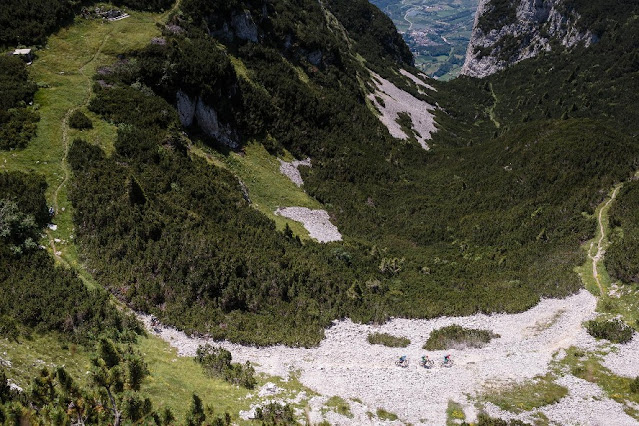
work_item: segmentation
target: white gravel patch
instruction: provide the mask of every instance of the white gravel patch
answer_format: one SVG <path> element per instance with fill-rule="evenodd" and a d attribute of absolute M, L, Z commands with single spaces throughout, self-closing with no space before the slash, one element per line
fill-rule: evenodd
<path fill-rule="evenodd" d="M 275 214 L 294 220 L 303 224 L 311 237 L 322 243 L 328 242 L 341 241 L 342 236 L 337 227 L 330 222 L 330 218 L 328 214 L 325 210 L 313 210 L 303 207 L 288 207 L 284 208 L 278 208 L 275 212 Z"/>
<path fill-rule="evenodd" d="M 594 316 L 596 298 L 584 289 L 578 293 L 565 299 L 546 299 L 530 310 L 517 314 L 476 315 L 465 317 L 445 317 L 429 320 L 394 319 L 381 326 L 356 324 L 349 320 L 336 322 L 325 333 L 325 338 L 318 347 L 309 349 L 278 346 L 258 348 L 222 342 L 216 343 L 231 351 L 235 361 L 257 363 L 256 369 L 267 374 L 285 377 L 292 371 L 299 371 L 301 384 L 327 397 L 337 395 L 345 399 L 358 398 L 374 414 L 379 407 L 396 414 L 402 421 L 417 424 L 445 424 L 448 401 L 452 400 L 462 404 L 467 414 L 476 412 L 468 399 L 482 390 L 485 382 L 499 380 L 524 380 L 545 374 L 555 353 L 572 345 L 588 350 L 597 350 L 600 346 L 580 324 Z M 432 330 L 452 324 L 490 330 L 502 336 L 480 349 L 433 351 L 427 355 L 439 362 L 447 352 L 451 354 L 455 364 L 453 368 L 441 368 L 438 363 L 431 371 L 418 367 L 418 360 L 425 352 L 421 348 Z M 197 346 L 207 343 L 207 339 L 191 338 L 172 328 L 160 328 L 158 334 L 178 350 L 181 356 L 194 356 Z M 576 412 L 593 412 L 588 407 L 594 401 L 576 396 L 571 402 L 547 410 L 550 419 L 576 418 Z M 411 342 L 408 348 L 400 349 L 368 344 L 367 335 L 372 332 L 384 332 L 409 338 Z M 393 362 L 402 354 L 407 355 L 412 365 L 405 369 L 396 367 Z M 618 407 L 614 407 L 613 415 L 623 423 L 627 419 L 618 413 Z M 150 317 L 140 316 L 149 329 Z M 610 404 L 602 397 L 597 404 Z"/>
<path fill-rule="evenodd" d="M 484 409 L 489 416 L 505 419 L 517 419 L 532 424 L 536 424 L 535 415 L 541 413 L 554 423 L 562 425 L 599 425 L 604 426 L 613 425 L 618 426 L 639 424 L 636 420 L 625 413 L 623 405 L 609 398 L 606 394 L 598 385 L 570 375 L 564 375 L 554 382 L 568 389 L 568 395 L 556 403 L 541 407 L 532 411 L 516 414 L 503 410 L 491 403 L 485 404 Z"/>
<path fill-rule="evenodd" d="M 603 359 L 602 365 L 611 370 L 616 375 L 633 378 L 639 376 L 639 336 L 636 332 L 630 342 L 621 345 L 617 344 L 611 345 L 612 350 Z"/>
<path fill-rule="evenodd" d="M 426 88 L 433 91 L 437 91 L 434 87 L 426 83 L 425 82 L 425 81 L 409 72 L 404 69 L 400 69 L 400 73 L 411 80 L 416 84 L 419 86 Z"/>
<path fill-rule="evenodd" d="M 379 119 L 388 129 L 390 134 L 397 139 L 406 140 L 410 137 L 405 133 L 397 122 L 398 114 L 403 112 L 408 113 L 411 118 L 413 126 L 413 130 L 417 133 L 416 137 L 423 149 L 428 150 L 429 146 L 426 141 L 432 139 L 432 135 L 436 130 L 433 112 L 435 107 L 423 101 L 400 89 L 374 72 L 370 72 L 377 87 L 377 92 L 368 95 L 368 98 L 380 113 Z M 377 100 L 378 96 L 383 102 L 384 106 Z"/>
<path fill-rule="evenodd" d="M 304 183 L 298 168 L 301 166 L 312 167 L 310 158 L 303 160 L 295 160 L 291 162 L 286 162 L 281 159 L 278 159 L 280 163 L 280 172 L 286 176 L 294 183 L 300 188 Z"/>

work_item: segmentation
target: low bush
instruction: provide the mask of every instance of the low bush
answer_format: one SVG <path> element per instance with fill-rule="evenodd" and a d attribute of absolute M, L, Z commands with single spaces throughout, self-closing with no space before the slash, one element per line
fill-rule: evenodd
<path fill-rule="evenodd" d="M 214 347 L 209 344 L 205 344 L 207 345 L 198 347 L 195 359 L 204 369 L 209 376 L 221 378 L 230 383 L 244 387 L 248 389 L 252 389 L 256 386 L 255 371 L 251 364 L 247 361 L 244 365 L 231 363 L 232 357 L 231 353 L 227 350 L 220 347 Z"/>
<path fill-rule="evenodd" d="M 261 420 L 263 425 L 279 425 L 296 424 L 293 411 L 289 404 L 284 405 L 274 402 L 272 402 L 264 406 L 256 408 L 256 419 Z"/>
<path fill-rule="evenodd" d="M 368 335 L 368 342 L 371 344 L 378 344 L 383 345 L 389 347 L 406 347 L 410 344 L 410 340 L 407 338 L 394 336 L 387 333 L 372 333 Z"/>
<path fill-rule="evenodd" d="M 381 409 L 377 409 L 376 413 L 378 418 L 381 420 L 394 421 L 398 419 L 397 415 L 393 413 L 380 408 Z"/>
<path fill-rule="evenodd" d="M 477 423 L 478 426 L 525 426 L 529 425 L 529 424 L 519 420 L 515 419 L 508 420 L 504 420 L 499 418 L 493 418 L 488 415 L 484 413 L 480 413 L 478 416 Z"/>
<path fill-rule="evenodd" d="M 630 390 L 631 392 L 636 394 L 639 393 L 639 376 L 637 376 L 630 384 Z"/>
<path fill-rule="evenodd" d="M 33 100 L 33 96 L 37 89 L 37 85 L 29 79 L 29 75 L 24 61 L 12 56 L 0 55 L 0 92 L 2 96 L 0 100 L 0 150 L 7 150 L 25 147 L 30 139 L 35 135 L 39 115 L 33 108 L 28 106 Z M 0 29 L 0 40 L 2 36 L 2 29 Z"/>
<path fill-rule="evenodd" d="M 329 398 L 326 403 L 326 407 L 329 407 L 335 410 L 339 414 L 349 418 L 353 418 L 353 415 L 351 411 L 349 403 L 342 398 L 338 396 L 334 396 Z"/>
<path fill-rule="evenodd" d="M 451 325 L 440 329 L 434 330 L 422 348 L 429 350 L 441 350 L 455 348 L 479 348 L 490 342 L 493 339 L 501 336 L 488 330 L 476 329 L 470 329 L 462 327 L 458 325 Z"/>
<path fill-rule="evenodd" d="M 613 320 L 603 321 L 592 320 L 587 322 L 586 327 L 589 334 L 598 339 L 606 339 L 613 343 L 628 343 L 632 338 L 634 330 L 619 319 L 611 319 Z"/>
<path fill-rule="evenodd" d="M 69 126 L 72 128 L 82 130 L 89 129 L 93 128 L 93 124 L 89 117 L 88 117 L 82 112 L 76 109 L 71 115 L 69 121 Z"/>

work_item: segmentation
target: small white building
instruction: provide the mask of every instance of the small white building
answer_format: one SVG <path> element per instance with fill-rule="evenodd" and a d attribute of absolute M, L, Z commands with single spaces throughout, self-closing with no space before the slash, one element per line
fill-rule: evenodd
<path fill-rule="evenodd" d="M 23 57 L 27 60 L 28 64 L 32 62 L 32 50 L 27 48 L 28 49 L 15 49 L 13 53 L 13 55 Z"/>

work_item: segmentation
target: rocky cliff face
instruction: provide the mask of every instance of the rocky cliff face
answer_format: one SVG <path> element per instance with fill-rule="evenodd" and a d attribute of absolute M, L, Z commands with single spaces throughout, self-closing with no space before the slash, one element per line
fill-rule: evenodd
<path fill-rule="evenodd" d="M 181 124 L 185 127 L 190 127 L 195 124 L 208 136 L 217 140 L 232 149 L 238 149 L 239 145 L 238 138 L 229 126 L 224 124 L 219 121 L 217 113 L 213 107 L 204 103 L 200 97 L 192 97 L 180 90 L 176 95 L 177 101 L 177 108 Z"/>
<path fill-rule="evenodd" d="M 581 43 L 587 46 L 596 41 L 596 37 L 589 31 L 580 30 L 576 24 L 579 19 L 578 13 L 564 6 L 564 0 L 480 0 L 475 18 L 475 23 L 461 74 L 481 78 L 501 70 L 512 64 L 535 56 L 544 51 L 550 51 L 555 45 L 570 48 Z"/>

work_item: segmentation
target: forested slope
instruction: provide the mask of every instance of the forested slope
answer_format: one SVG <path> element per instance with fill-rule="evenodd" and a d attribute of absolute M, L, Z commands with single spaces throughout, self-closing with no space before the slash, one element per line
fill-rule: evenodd
<path fill-rule="evenodd" d="M 370 32 L 360 32 L 363 4 L 310 3 L 305 7 L 284 1 L 263 7 L 261 2 L 222 4 L 185 0 L 164 31 L 163 39 L 99 72 L 91 110 L 120 125 L 115 155 L 111 158 L 78 141 L 70 153 L 75 176 L 73 197 L 80 246 L 97 279 L 134 307 L 151 312 L 178 326 L 244 342 L 316 344 L 329 320 L 346 315 L 363 321 L 382 320 L 392 315 L 417 317 L 522 310 L 535 304 L 541 296 L 563 296 L 581 286 L 573 268 L 585 259 L 579 245 L 593 235 L 595 220 L 588 218 L 603 196 L 603 190 L 635 173 L 639 150 L 627 128 L 632 124 L 621 101 L 628 92 L 615 90 L 623 83 L 632 84 L 634 68 L 620 67 L 634 50 L 615 41 L 632 30 L 632 24 L 603 33 L 599 45 L 583 51 L 578 59 L 551 53 L 483 81 L 462 78 L 448 84 L 435 83 L 438 93 L 426 95 L 397 73 L 398 66 L 411 67 L 400 43 L 390 36 L 388 22 L 371 10 Z M 234 177 L 188 156 L 189 141 L 175 131 L 187 110 L 180 107 L 180 96 L 213 110 L 226 140 L 233 139 L 240 146 L 254 139 L 276 155 L 283 147 L 301 157 L 311 155 L 313 168 L 305 172 L 305 190 L 329 208 L 347 239 L 339 245 L 302 244 L 275 231 L 273 224 L 250 207 Z M 416 97 L 438 103 L 439 132 L 434 135 L 432 152 L 392 139 L 366 104 L 368 72 L 365 65 L 375 68 Z M 189 135 L 223 151 L 229 148 L 199 122 L 187 128 Z M 621 61 L 613 61 L 605 49 L 627 50 Z M 597 63 L 604 73 L 580 67 L 579 62 Z M 296 26 L 293 16 L 305 16 Z"/>

